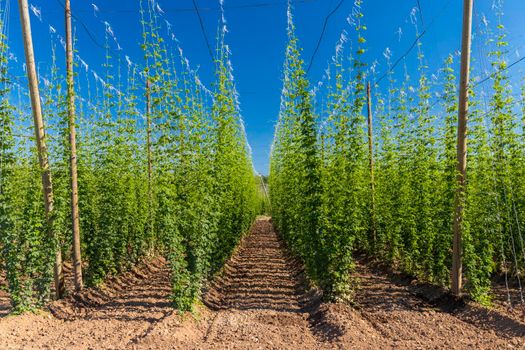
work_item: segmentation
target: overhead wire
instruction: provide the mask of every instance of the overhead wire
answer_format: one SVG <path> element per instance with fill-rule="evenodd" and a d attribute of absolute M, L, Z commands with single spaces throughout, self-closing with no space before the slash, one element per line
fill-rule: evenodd
<path fill-rule="evenodd" d="M 337 11 L 341 6 L 343 4 L 344 0 L 340 0 L 336 7 L 328 14 L 325 18 L 320 36 L 318 40 L 315 48 L 310 60 L 310 62 L 306 72 L 309 73 L 310 70 L 312 66 L 316 55 L 318 51 L 324 36 L 330 17 L 337 12 Z"/>
<path fill-rule="evenodd" d="M 395 63 L 394 65 L 389 65 L 389 70 L 382 76 L 380 80 L 384 78 L 386 75 L 393 71 L 393 70 L 398 63 L 402 60 L 404 60 L 409 51 L 411 51 L 418 41 L 422 34 L 418 34 L 417 38 L 416 39 L 406 54 L 398 59 Z M 350 88 L 350 84 L 343 92 L 347 93 L 350 91 L 346 91 Z M 377 86 L 375 85 L 380 81 L 376 81 L 373 86 Z M 422 16 L 420 13 L 420 17 L 422 21 Z M 448 4 L 448 2 L 445 6 L 445 9 Z M 321 80 L 321 82 L 324 78 L 324 75 Z M 373 74 L 375 77 L 375 70 Z M 433 21 L 436 19 L 434 17 Z M 419 6 L 419 1 L 418 4 Z M 443 8 L 442 11 L 444 10 Z M 437 100 L 436 103 L 438 102 Z"/>
<path fill-rule="evenodd" d="M 379 84 L 389 73 L 393 71 L 396 67 L 403 59 L 407 57 L 419 41 L 428 31 L 430 29 L 437 19 L 441 17 L 445 11 L 452 1 L 453 0 L 448 0 L 435 17 L 433 18 L 428 26 L 424 27 L 423 31 L 418 35 L 409 47 L 392 65 L 378 80 L 374 82 L 374 86 L 375 85 Z"/>
<path fill-rule="evenodd" d="M 486 76 L 486 77 L 479 81 L 474 84 L 473 87 L 475 87 L 487 81 L 492 78 L 498 74 L 503 72 L 511 68 L 521 62 L 525 60 L 525 56 L 522 57 L 510 64 L 505 66 L 504 68 L 499 69 L 492 73 Z"/>
<path fill-rule="evenodd" d="M 108 49 L 105 45 L 101 44 L 96 38 L 94 34 L 93 34 L 85 23 L 77 16 L 76 16 L 74 12 L 71 12 L 71 16 L 79 23 L 80 23 L 83 28 L 92 42 L 97 46 L 105 50 Z M 65 6 L 62 2 L 61 0 L 56 0 L 61 6 L 65 11 Z M 109 48 L 110 51 L 117 51 L 119 50 L 115 49 Z"/>
<path fill-rule="evenodd" d="M 416 0 L 419 13 L 420 20 L 423 27 L 425 27 L 423 17 L 422 8 L 421 10 L 420 0 Z"/>
<path fill-rule="evenodd" d="M 201 31 L 203 35 L 208 51 L 209 55 L 213 63 L 215 60 L 212 51 L 210 43 L 204 27 L 204 25 L 200 11 L 197 5 L 196 0 L 192 0 L 194 7 L 195 10 L 198 17 L 199 22 Z"/>
<path fill-rule="evenodd" d="M 425 27 L 422 33 L 418 34 L 417 36 L 410 46 L 404 53 L 404 54 L 397 59 L 394 63 L 390 65 L 386 72 L 381 75 L 380 78 L 374 81 L 372 85 L 376 86 L 389 74 L 398 66 L 400 62 L 404 60 L 410 53 L 414 48 L 421 38 L 425 35 L 428 30 L 434 23 L 438 18 L 442 16 L 445 10 L 447 9 L 451 2 L 451 0 L 448 0 L 441 9 L 438 13 L 432 20 L 428 26 L 429 27 Z M 419 17 L 421 22 L 424 28 L 424 21 L 422 11 L 419 0 L 417 0 L 416 5 L 419 13 Z M 431 105 L 433 106 L 440 101 L 436 101 Z M 321 80 L 324 80 L 324 75 L 323 77 Z M 398 33 L 394 34 L 398 36 Z M 375 63 L 378 60 L 374 60 Z M 388 44 L 387 49 L 389 45 Z"/>
<path fill-rule="evenodd" d="M 395 31 L 391 40 L 389 40 L 387 45 L 385 45 L 385 49 L 383 51 L 383 55 L 384 57 L 386 51 L 385 50 L 389 50 L 390 45 L 391 46 L 393 42 L 397 37 L 399 41 L 400 41 L 403 31 L 402 29 L 403 25 L 399 25 L 401 26 L 397 26 L 398 30 Z M 347 28 L 343 29 L 341 33 L 341 38 L 344 34 L 346 40 L 342 43 L 340 39 L 336 45 L 336 55 L 337 53 L 337 46 L 341 46 L 342 49 L 343 47 L 346 42 Z M 320 80 L 314 85 L 318 85 L 322 82 L 328 77 L 325 73 Z M 327 71 L 332 63 L 333 62 L 329 62 L 327 68 L 325 68 L 325 72 Z M 409 16 L 410 18 L 410 12 L 406 19 L 405 17 L 404 23 L 405 21 L 406 23 Z M 373 62 L 378 62 L 378 61 L 377 57 Z M 352 10 L 352 14 L 354 13 L 355 7 Z M 313 90 L 313 91 L 318 88 L 316 86 Z M 375 72 L 374 71 L 374 76 L 376 76 Z"/>
<path fill-rule="evenodd" d="M 286 5 L 286 2 L 280 1 L 282 2 L 263 2 L 252 4 L 245 4 L 225 6 L 224 8 L 228 10 L 235 9 L 246 9 L 265 8 L 269 7 Z M 196 11 L 194 7 L 190 8 L 168 9 L 163 9 L 163 12 L 168 13 L 175 13 L 194 12 Z M 96 12 L 107 13 L 135 13 L 137 10 L 127 9 L 121 10 L 99 10 Z M 220 7 L 199 7 L 199 11 L 220 11 Z M 308 3 L 313 2 L 318 0 L 294 0 L 295 3 Z M 87 10 L 80 10 L 76 12 L 92 12 Z"/>

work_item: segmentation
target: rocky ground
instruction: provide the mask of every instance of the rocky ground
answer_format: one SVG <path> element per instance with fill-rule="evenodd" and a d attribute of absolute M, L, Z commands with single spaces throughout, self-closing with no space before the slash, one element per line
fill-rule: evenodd
<path fill-rule="evenodd" d="M 308 289 L 303 277 L 301 265 L 291 257 L 273 229 L 269 218 L 260 218 L 255 224 L 219 277 L 212 283 L 194 314 L 180 314 L 169 306 L 169 271 L 163 259 L 157 259 L 122 276 L 108 281 L 103 288 L 85 290 L 80 295 L 50 304 L 50 312 L 17 316 L 8 315 L 7 295 L 0 290 L 0 349 L 462 349 L 525 349 L 525 320 L 519 312 L 511 312 L 498 304 L 491 311 L 470 303 L 460 305 L 445 298 L 428 298 L 429 292 L 408 279 L 384 272 L 363 260 L 358 261 L 355 277 L 360 285 L 354 306 L 322 303 L 317 292 Z"/>

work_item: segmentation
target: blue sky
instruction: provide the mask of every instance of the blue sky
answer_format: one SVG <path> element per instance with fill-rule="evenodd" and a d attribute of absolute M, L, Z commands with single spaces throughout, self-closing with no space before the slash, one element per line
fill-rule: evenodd
<path fill-rule="evenodd" d="M 269 153 L 279 106 L 283 57 L 286 43 L 286 0 L 225 0 L 225 9 L 229 32 L 227 40 L 233 53 L 232 62 L 249 141 L 252 147 L 255 169 L 262 173 L 267 174 Z M 414 38 L 414 27 L 410 19 L 411 10 L 417 5 L 416 0 L 365 0 L 363 8 L 367 27 L 367 60 L 383 62 L 382 55 L 386 47 L 390 48 L 394 60 L 407 50 Z M 88 28 L 96 42 L 103 43 L 105 30 L 104 21 L 110 23 L 124 53 L 136 62 L 141 62 L 139 8 L 139 0 L 72 0 L 73 11 Z M 438 70 L 447 54 L 459 50 L 460 44 L 462 0 L 420 0 L 423 23 L 428 27 L 426 35 L 422 39 L 425 56 L 430 72 Z M 193 4 L 193 0 L 157 0 L 163 10 L 192 65 L 199 67 L 199 74 L 205 85 L 210 86 L 213 79 L 212 64 Z M 308 65 L 318 41 L 326 15 L 335 8 L 339 0 L 303 0 L 294 2 L 295 10 L 294 17 L 305 60 Z M 32 15 L 36 58 L 41 66 L 49 63 L 49 23 L 59 31 L 63 31 L 63 13 L 58 0 L 28 0 L 41 11 L 42 22 Z M 312 85 L 321 78 L 343 29 L 348 27 L 346 20 L 353 7 L 353 0 L 344 0 L 342 5 L 330 20 L 309 74 Z M 510 61 L 525 53 L 525 27 L 522 22 L 525 11 L 525 0 L 506 0 L 503 4 L 505 15 L 503 21 L 509 31 Z M 80 23 L 76 22 L 78 42 L 76 48 L 85 61 L 92 67 L 100 67 L 104 58 L 104 52 L 89 36 Z M 208 39 L 214 45 L 219 12 L 217 0 L 197 0 Z M 9 34 L 11 50 L 17 57 L 20 65 L 23 59 L 17 2 L 11 0 Z M 476 0 L 474 31 L 480 28 L 483 13 L 492 22 L 494 18 L 491 10 L 492 0 Z M 406 61 L 409 74 L 416 75 L 415 50 Z M 522 75 L 524 64 L 511 69 L 511 75 Z M 381 64 L 378 68 L 379 75 L 385 68 Z M 99 9 L 95 16 L 93 2 Z M 350 41 L 354 38 L 349 31 Z M 399 27 L 402 33 L 399 37 Z"/>

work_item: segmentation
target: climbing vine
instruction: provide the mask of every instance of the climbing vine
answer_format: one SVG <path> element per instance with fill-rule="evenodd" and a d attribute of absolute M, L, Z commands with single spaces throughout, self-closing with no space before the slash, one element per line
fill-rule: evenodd
<path fill-rule="evenodd" d="M 81 246 L 85 283 L 93 287 L 132 267 L 140 261 L 159 255 L 166 257 L 171 271 L 173 305 L 181 310 L 190 310 L 199 298 L 208 280 L 218 273 L 259 211 L 263 200 L 251 162 L 251 153 L 243 123 L 226 36 L 227 30 L 223 12 L 220 17 L 215 63 L 215 79 L 211 90 L 204 85 L 186 57 L 159 5 L 155 0 L 142 0 L 139 4 L 142 32 L 142 60 L 133 60 L 120 46 L 117 34 L 109 22 L 100 20 L 104 33 L 102 65 L 99 71 L 82 59 L 82 52 L 75 51 L 75 84 L 78 142 L 77 152 Z M 0 39 L 0 222 L 0 269 L 5 270 L 14 311 L 21 312 L 41 307 L 50 299 L 55 251 L 59 252 L 66 266 L 72 258 L 71 209 L 69 170 L 69 137 L 65 82 L 65 54 L 59 49 L 64 42 L 62 35 L 49 23 L 49 66 L 40 70 L 43 110 L 54 189 L 53 228 L 57 233 L 56 241 L 48 239 L 48 223 L 45 219 L 37 157 L 27 113 L 29 101 L 18 84 L 18 96 L 13 94 L 8 70 L 10 53 L 4 27 Z M 41 23 L 44 17 L 39 8 L 33 11 Z"/>
<path fill-rule="evenodd" d="M 270 188 L 273 215 L 282 234 L 305 263 L 310 277 L 323 291 L 327 299 L 350 299 L 356 282 L 352 277 L 356 257 L 362 254 L 385 263 L 391 268 L 412 275 L 421 281 L 448 288 L 452 262 L 452 236 L 457 178 L 456 149 L 458 103 L 456 54 L 448 55 L 439 69 L 432 75 L 424 53 L 419 8 L 412 9 L 409 18 L 416 38 L 409 52 L 415 52 L 414 57 L 402 56 L 394 62 L 389 47 L 383 53 L 384 63 L 369 60 L 366 47 L 363 2 L 357 0 L 321 80 L 306 95 L 300 88 L 309 84 L 301 68 L 298 43 L 289 5 L 288 42 L 285 58 L 281 108 L 276 128 L 271 157 Z M 512 79 L 508 72 L 506 32 L 502 22 L 502 1 L 494 5 L 495 33 L 491 33 L 489 21 L 483 16 L 485 31 L 475 38 L 482 55 L 480 64 L 474 66 L 470 86 L 467 186 L 465 209 L 463 253 L 465 288 L 472 298 L 483 303 L 491 301 L 491 287 L 499 273 L 503 277 L 509 305 L 523 300 L 524 239 L 522 230 L 525 210 L 524 202 L 523 99 L 519 101 L 513 96 Z M 365 85 L 371 83 L 373 131 L 372 153 L 367 149 L 366 96 Z M 299 126 L 315 120 L 316 127 L 302 140 Z M 488 77 L 481 81 L 479 76 L 488 70 L 482 66 L 488 57 L 492 69 Z M 310 236 L 302 234 L 301 225 L 308 222 Z M 316 138 L 316 144 L 302 141 Z M 492 82 L 491 92 L 487 90 L 488 81 Z M 382 65 L 384 73 L 376 74 Z M 519 296 L 512 296 L 513 287 Z M 316 201 L 305 202 L 310 197 Z"/>

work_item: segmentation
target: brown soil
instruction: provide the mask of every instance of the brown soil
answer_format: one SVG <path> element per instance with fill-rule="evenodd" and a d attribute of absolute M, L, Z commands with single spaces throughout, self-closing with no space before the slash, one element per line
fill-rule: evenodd
<path fill-rule="evenodd" d="M 425 290 L 424 286 L 416 285 L 413 281 L 409 281 L 385 274 L 379 274 L 366 265 L 358 264 L 356 274 L 360 281 L 360 289 L 357 293 L 357 309 L 362 317 L 386 340 L 385 345 L 381 348 L 427 349 L 525 349 L 525 323 L 519 323 L 504 315 L 495 311 L 491 311 L 471 303 L 462 304 L 439 293 L 434 297 L 435 290 Z"/>
<path fill-rule="evenodd" d="M 158 323 L 173 313 L 168 300 L 170 289 L 168 270 L 164 259 L 156 259 L 146 266 L 140 266 L 118 278 L 111 279 L 101 288 L 87 289 L 80 294 L 52 303 L 49 307 L 50 312 L 35 314 L 28 313 L 23 315 L 0 318 L 0 349 L 126 349 L 143 337 Z"/>
<path fill-rule="evenodd" d="M 525 289 L 520 290 L 516 279 L 510 278 L 511 282 L 507 288 L 503 275 L 502 278 L 494 283 L 492 288 L 493 298 L 493 308 L 499 312 L 520 323 L 525 323 L 525 302 L 522 300 L 525 299 Z"/>
<path fill-rule="evenodd" d="M 210 286 L 195 314 L 179 314 L 169 306 L 169 271 L 163 259 L 158 259 L 119 278 L 108 281 L 104 288 L 86 290 L 80 294 L 52 304 L 48 313 L 0 317 L 0 349 L 335 349 L 525 349 L 525 323 L 518 318 L 509 316 L 499 309 L 487 310 L 473 304 L 457 305 L 451 300 L 425 300 L 420 295 L 429 293 L 406 280 L 372 269 L 368 263 L 358 263 L 355 276 L 360 282 L 355 306 L 321 303 L 315 290 L 307 288 L 300 264 L 291 257 L 273 229 L 269 218 L 260 218 L 255 224 L 219 277 Z"/>

